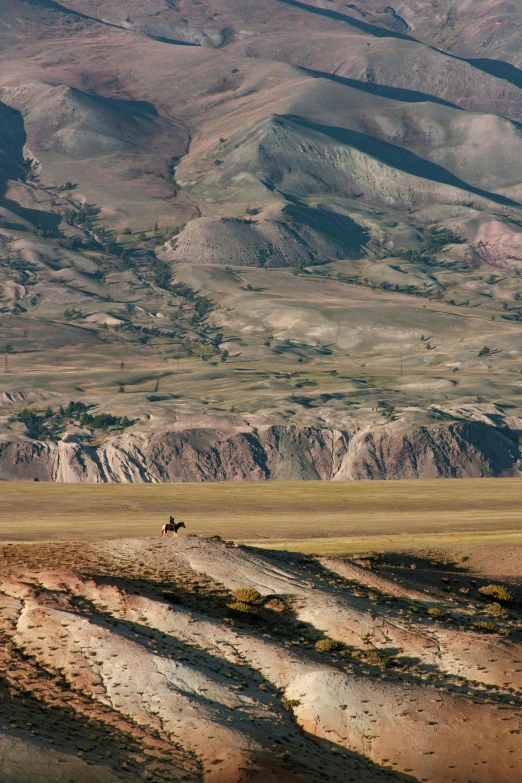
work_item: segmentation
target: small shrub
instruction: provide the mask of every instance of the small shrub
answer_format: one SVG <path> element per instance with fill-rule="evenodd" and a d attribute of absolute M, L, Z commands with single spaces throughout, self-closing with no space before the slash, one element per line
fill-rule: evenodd
<path fill-rule="evenodd" d="M 507 609 L 495 601 L 486 608 L 485 612 L 491 616 L 504 619 L 508 617 L 508 613 Z"/>
<path fill-rule="evenodd" d="M 380 650 L 372 650 L 368 651 L 363 651 L 360 657 L 368 664 L 374 666 L 378 666 L 383 668 L 387 666 L 390 662 L 388 655 L 384 652 Z"/>
<path fill-rule="evenodd" d="M 265 608 L 278 612 L 285 612 L 288 608 L 287 604 L 281 598 L 275 597 L 268 600 L 265 604 Z"/>
<path fill-rule="evenodd" d="M 432 607 L 427 610 L 427 614 L 431 617 L 437 619 L 443 619 L 445 615 L 444 614 L 444 613 L 440 608 L 436 607 Z"/>
<path fill-rule="evenodd" d="M 494 599 L 502 603 L 511 603 L 514 601 L 515 597 L 514 593 L 512 592 L 503 585 L 488 584 L 479 588 L 479 594 L 484 597 Z"/>
<path fill-rule="evenodd" d="M 342 642 L 328 638 L 323 639 L 319 640 L 315 643 L 315 647 L 318 651 L 325 652 L 330 652 L 342 650 L 343 646 Z"/>
<path fill-rule="evenodd" d="M 285 697 L 283 697 L 281 701 L 282 704 L 286 709 L 291 710 L 294 708 L 299 706 L 301 702 L 299 700 L 293 699 L 289 699 Z"/>
<path fill-rule="evenodd" d="M 64 311 L 63 316 L 65 320 L 70 321 L 78 320 L 84 318 L 85 314 L 81 310 L 77 310 L 74 308 L 69 308 Z"/>
<path fill-rule="evenodd" d="M 249 603 L 242 601 L 235 601 L 227 605 L 227 607 L 231 614 L 238 616 L 249 617 L 258 617 L 258 611 L 256 607 Z"/>
<path fill-rule="evenodd" d="M 263 596 L 256 590 L 252 588 L 240 588 L 235 590 L 233 594 L 236 601 L 247 604 L 254 605 L 259 604 L 263 602 Z"/>
<path fill-rule="evenodd" d="M 478 621 L 472 624 L 472 628 L 477 631 L 487 633 L 497 633 L 497 627 L 488 621 Z"/>

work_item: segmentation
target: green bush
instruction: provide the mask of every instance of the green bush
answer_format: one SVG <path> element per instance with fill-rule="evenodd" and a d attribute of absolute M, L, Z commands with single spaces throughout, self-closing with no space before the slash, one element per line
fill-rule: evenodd
<path fill-rule="evenodd" d="M 339 641 L 328 638 L 323 639 L 319 640 L 315 643 L 315 647 L 318 651 L 325 652 L 329 652 L 338 651 L 343 648 L 343 643 Z"/>
<path fill-rule="evenodd" d="M 123 427 L 127 427 L 131 425 L 131 421 L 126 417 L 115 416 L 111 414 L 101 413 L 94 415 L 85 412 L 80 415 L 80 425 L 94 429 L 107 429 L 114 426 Z"/>
<path fill-rule="evenodd" d="M 263 601 L 263 596 L 256 590 L 252 588 L 240 588 L 235 590 L 233 594 L 235 599 L 239 602 L 251 605 L 261 604 Z"/>
<path fill-rule="evenodd" d="M 378 666 L 382 668 L 386 667 L 390 663 L 390 659 L 388 655 L 383 651 L 379 650 L 367 650 L 369 651 L 364 651 L 360 654 L 360 658 L 370 665 L 374 666 Z"/>
<path fill-rule="evenodd" d="M 422 238 L 420 246 L 416 249 L 404 250 L 406 249 L 400 249 L 396 251 L 396 256 L 413 263 L 422 263 L 430 265 L 435 263 L 434 255 L 442 250 L 449 244 L 459 244 L 466 241 L 449 229 L 443 228 L 437 229 L 436 225 L 424 229 L 422 233 Z"/>
<path fill-rule="evenodd" d="M 488 621 L 478 621 L 472 624 L 472 628 L 477 631 L 487 633 L 496 633 L 498 629 L 493 624 Z"/>
<path fill-rule="evenodd" d="M 514 593 L 508 589 L 503 585 L 488 584 L 479 588 L 479 594 L 484 597 L 493 599 L 502 603 L 511 603 L 514 601 L 515 597 Z"/>
<path fill-rule="evenodd" d="M 16 417 L 19 421 L 23 422 L 26 427 L 28 434 L 35 439 L 44 440 L 49 436 L 49 432 L 46 426 L 46 415 L 41 416 L 28 408 L 26 408 Z"/>
<path fill-rule="evenodd" d="M 485 613 L 491 615 L 489 616 L 505 619 L 509 616 L 508 610 L 500 604 L 496 602 L 492 602 L 485 610 Z"/>
<path fill-rule="evenodd" d="M 242 601 L 235 601 L 227 605 L 227 607 L 231 614 L 238 616 L 247 617 L 253 618 L 258 616 L 258 611 L 256 607 L 249 603 Z"/>
<path fill-rule="evenodd" d="M 444 613 L 441 609 L 436 607 L 432 607 L 427 610 L 427 614 L 431 617 L 437 619 L 443 619 L 445 615 L 444 614 Z"/>

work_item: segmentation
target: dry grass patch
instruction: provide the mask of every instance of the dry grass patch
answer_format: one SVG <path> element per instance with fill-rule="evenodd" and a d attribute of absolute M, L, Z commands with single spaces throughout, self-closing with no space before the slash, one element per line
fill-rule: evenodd
<path fill-rule="evenodd" d="M 259 613 L 257 608 L 251 604 L 243 601 L 234 601 L 228 604 L 227 608 L 232 615 L 242 617 L 255 618 L 259 617 Z"/>
<path fill-rule="evenodd" d="M 237 602 L 239 602 L 251 605 L 260 605 L 263 601 L 263 596 L 256 590 L 252 588 L 239 588 L 234 591 L 233 595 Z"/>
<path fill-rule="evenodd" d="M 477 621 L 472 624 L 472 629 L 480 632 L 487 633 L 497 633 L 498 629 L 495 625 L 488 621 Z"/>
<path fill-rule="evenodd" d="M 515 594 L 503 585 L 489 584 L 479 588 L 478 593 L 485 598 L 490 598 L 502 603 L 512 603 L 515 599 Z"/>
<path fill-rule="evenodd" d="M 315 649 L 322 652 L 334 652 L 342 650 L 344 646 L 342 642 L 329 638 L 319 639 L 315 644 Z"/>

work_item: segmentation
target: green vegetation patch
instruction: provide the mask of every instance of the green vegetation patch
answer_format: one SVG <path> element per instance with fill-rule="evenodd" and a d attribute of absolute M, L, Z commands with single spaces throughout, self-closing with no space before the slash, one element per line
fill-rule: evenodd
<path fill-rule="evenodd" d="M 93 415 L 89 411 L 93 407 L 79 401 L 70 401 L 66 408 L 61 405 L 57 413 L 49 406 L 42 415 L 26 407 L 17 417 L 17 420 L 25 424 L 29 436 L 39 440 L 56 439 L 62 434 L 68 423 L 73 423 L 94 430 L 107 430 L 112 427 L 123 428 L 131 426 L 133 422 L 129 418 L 101 412 Z"/>
<path fill-rule="evenodd" d="M 515 599 L 515 594 L 503 585 L 489 584 L 479 588 L 478 592 L 483 597 L 494 600 L 501 603 L 512 603 Z"/>
<path fill-rule="evenodd" d="M 328 638 L 318 640 L 315 644 L 315 648 L 319 651 L 324 652 L 331 652 L 340 651 L 344 647 L 343 643 L 337 640 L 332 639 Z"/>
<path fill-rule="evenodd" d="M 256 590 L 252 588 L 240 588 L 235 590 L 233 594 L 235 599 L 240 602 L 251 605 L 257 605 L 263 603 L 263 596 Z"/>
<path fill-rule="evenodd" d="M 251 618 L 258 617 L 258 612 L 257 608 L 253 605 L 249 603 L 242 601 L 234 601 L 227 605 L 227 608 L 232 615 L 240 617 L 246 617 Z"/>
<path fill-rule="evenodd" d="M 461 244 L 466 241 L 449 229 L 443 228 L 439 229 L 434 225 L 423 230 L 422 240 L 419 248 L 414 250 L 398 250 L 397 255 L 405 260 L 414 263 L 419 263 L 433 265 L 437 263 L 433 256 L 444 249 L 447 245 L 454 244 Z"/>
<path fill-rule="evenodd" d="M 497 627 L 489 621 L 478 621 L 472 624 L 472 629 L 484 633 L 497 633 L 498 631 Z"/>

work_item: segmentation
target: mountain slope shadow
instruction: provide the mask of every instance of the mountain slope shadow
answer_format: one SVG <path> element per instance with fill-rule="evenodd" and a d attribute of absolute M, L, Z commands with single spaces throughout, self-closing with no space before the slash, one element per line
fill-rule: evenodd
<path fill-rule="evenodd" d="M 469 59 L 463 60 L 472 66 L 489 74 L 497 78 L 507 81 L 511 83 L 522 90 L 522 70 L 509 63 L 501 61 L 485 58 L 478 58 L 476 59 Z"/>
<path fill-rule="evenodd" d="M 347 257 L 357 257 L 361 254 L 363 246 L 369 241 L 369 233 L 352 219 L 348 216 L 331 212 L 325 209 L 313 209 L 292 204 L 284 208 L 283 212 L 289 221 L 289 226 L 296 229 L 296 241 L 302 243 L 303 239 L 299 235 L 298 229 L 305 227 L 318 234 L 323 235 L 330 241 L 335 243 L 346 253 Z"/>
<path fill-rule="evenodd" d="M 8 180 L 24 180 L 28 170 L 28 162 L 24 156 L 24 148 L 27 140 L 23 117 L 20 112 L 0 101 L 0 206 L 14 213 L 36 225 L 40 225 L 48 229 L 56 230 L 60 222 L 59 216 L 49 212 L 21 207 L 20 205 L 6 197 Z"/>
<path fill-rule="evenodd" d="M 343 144 L 350 146 L 390 167 L 411 175 L 449 186 L 455 187 L 505 206 L 520 206 L 519 203 L 507 197 L 472 186 L 441 166 L 423 158 L 408 150 L 357 131 L 335 126 L 325 126 L 307 121 L 300 117 L 286 115 L 288 119 L 302 126 L 323 134 Z"/>
<path fill-rule="evenodd" d="M 522 70 L 507 62 L 484 58 L 467 58 L 452 54 L 411 36 L 392 30 L 379 27 L 339 12 L 327 9 L 319 8 L 294 0 L 277 0 L 282 3 L 299 8 L 305 11 L 331 19 L 343 22 L 360 31 L 378 38 L 392 38 L 422 45 L 442 55 L 467 64 L 487 74 L 513 84 L 518 88 L 522 88 Z"/>
<path fill-rule="evenodd" d="M 295 0 L 278 0 L 278 1 L 330 19 L 341 21 L 361 31 L 377 37 L 388 37 L 418 43 L 417 39 L 405 34 L 376 26 L 342 13 L 327 9 L 315 7 Z"/>
<path fill-rule="evenodd" d="M 0 189 L 0 195 L 3 195 L 6 179 L 17 178 L 24 176 L 26 169 L 26 164 L 24 159 L 23 150 L 27 139 L 22 114 L 18 111 L 0 102 Z"/>
<path fill-rule="evenodd" d="M 405 102 L 414 103 L 429 102 L 434 103 L 455 109 L 461 109 L 455 104 L 430 94 L 408 89 L 362 81 L 325 72 L 299 67 L 299 70 L 315 78 L 322 78 L 371 94 L 376 95 L 383 98 Z"/>
<path fill-rule="evenodd" d="M 128 28 L 101 18 L 90 16 L 83 13 L 66 7 L 52 0 L 24 0 L 34 6 L 46 8 L 48 10 L 67 15 L 73 16 L 77 18 L 122 30 L 127 30 Z M 188 46 L 198 46 L 198 44 L 175 39 L 165 38 L 160 36 L 148 35 L 148 37 L 159 42 L 173 45 Z M 140 31 L 130 30 L 130 32 L 142 32 Z"/>
<path fill-rule="evenodd" d="M 292 706 L 284 703 L 284 689 L 278 689 L 245 654 L 234 661 L 203 646 L 197 634 L 192 644 L 174 629 L 167 631 L 156 628 L 143 618 L 141 622 L 114 614 L 85 596 L 73 596 L 71 601 L 77 612 L 93 626 L 103 628 L 150 651 L 151 641 L 155 642 L 153 651 L 156 656 L 184 661 L 182 666 L 195 672 L 204 672 L 207 678 L 225 686 L 232 681 L 244 682 L 242 692 L 273 710 L 274 714 L 281 713 L 281 717 L 268 730 L 280 735 L 286 732 L 286 739 L 297 760 L 299 752 L 297 744 L 302 748 L 318 741 L 316 735 L 302 728 L 293 714 Z M 114 586 L 125 595 L 138 595 L 150 600 L 174 605 L 172 611 L 189 616 L 191 622 L 212 622 L 227 627 L 223 620 L 232 597 L 184 588 L 177 583 L 174 592 L 170 582 L 158 583 L 147 579 L 98 574 L 93 577 L 97 585 Z M 282 614 L 260 606 L 258 616 L 233 616 L 232 626 L 236 632 L 250 637 L 267 639 L 269 644 L 298 644 L 300 660 L 314 666 L 325 666 L 325 655 L 314 648 L 315 639 L 325 639 L 323 633 L 307 623 L 300 622 L 293 610 L 288 609 Z M 356 774 L 377 775 L 380 782 L 396 778 L 388 770 L 384 770 L 367 756 L 336 742 L 321 738 L 320 742 L 323 765 L 331 770 L 343 762 L 346 774 Z M 188 689 L 185 693 L 194 703 L 212 710 L 214 722 L 228 727 L 231 707 L 203 692 L 198 693 Z M 239 702 L 234 708 L 234 717 L 250 722 L 250 713 L 246 705 Z M 246 723 L 241 731 L 259 739 L 263 735 L 258 726 Z M 329 667 L 342 671 L 342 662 L 333 654 L 326 660 Z M 400 779 L 417 783 L 417 778 L 405 775 Z M 325 772 L 325 780 L 335 780 L 335 774 Z M 374 675 L 383 674 L 381 669 L 373 667 Z M 371 664 L 363 664 L 366 669 L 371 668 Z"/>
<path fill-rule="evenodd" d="M 52 0 L 24 0 L 30 5 L 42 8 L 75 17 L 79 19 L 83 19 L 87 21 L 96 22 L 104 25 L 121 29 L 118 25 L 93 17 L 72 9 L 70 9 Z"/>

